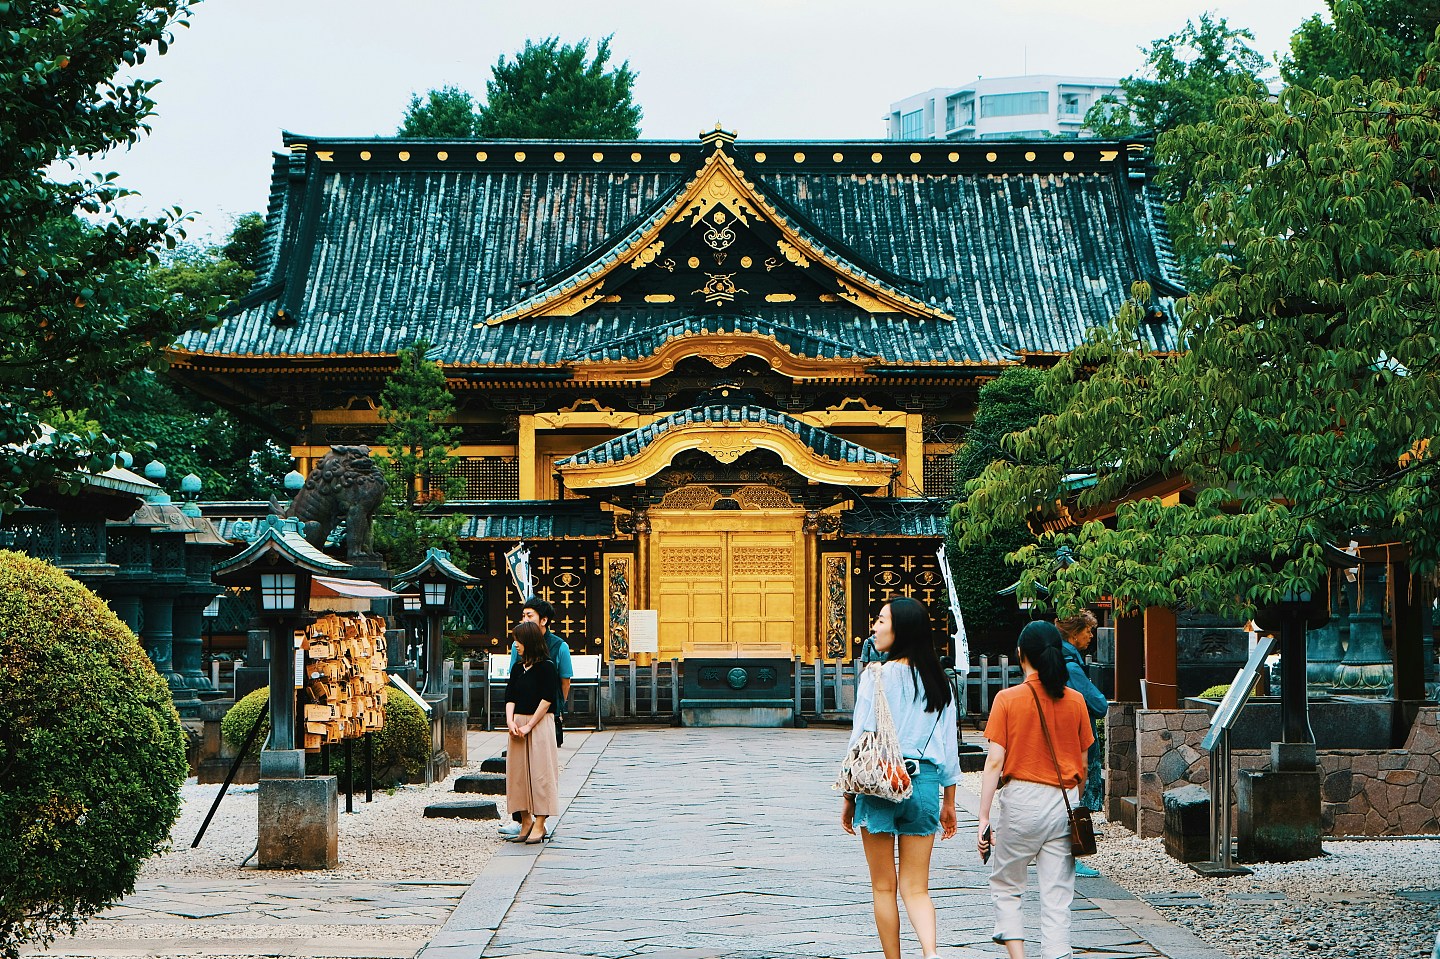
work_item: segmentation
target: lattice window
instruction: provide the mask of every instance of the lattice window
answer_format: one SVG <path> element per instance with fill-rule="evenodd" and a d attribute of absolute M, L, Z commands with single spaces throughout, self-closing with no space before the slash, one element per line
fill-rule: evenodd
<path fill-rule="evenodd" d="M 220 595 L 219 612 L 210 628 L 213 633 L 226 634 L 243 633 L 247 631 L 255 613 L 254 601 L 251 588 L 247 587 L 230 588 Z"/>
<path fill-rule="evenodd" d="M 678 488 L 665 495 L 659 507 L 666 509 L 699 510 L 710 510 L 721 497 L 713 488 L 701 485 L 687 485 Z"/>
<path fill-rule="evenodd" d="M 768 485 L 748 485 L 740 488 L 732 497 L 745 509 L 792 509 L 796 506 L 790 496 L 784 491 Z"/>
<path fill-rule="evenodd" d="M 486 606 L 486 592 L 483 585 L 472 585 L 459 590 L 453 601 L 455 614 L 446 621 L 445 629 L 458 632 L 481 633 L 487 632 L 488 617 Z"/>
<path fill-rule="evenodd" d="M 923 478 L 925 496 L 949 498 L 956 494 L 955 461 L 953 454 L 928 454 L 924 456 Z"/>
<path fill-rule="evenodd" d="M 517 500 L 519 496 L 519 463 L 516 457 L 499 456 L 457 457 L 453 467 L 453 473 L 464 481 L 463 498 L 487 500 Z"/>
<path fill-rule="evenodd" d="M 128 530 L 113 528 L 108 531 L 108 552 L 112 562 L 118 563 L 125 572 L 150 571 L 150 545 L 148 535 L 137 530 Z"/>
<path fill-rule="evenodd" d="M 20 511 L 7 524 L 8 530 L 13 536 L 12 548 L 33 557 L 52 561 L 58 560 L 59 534 L 59 522 L 53 515 L 49 516 L 39 512 Z"/>

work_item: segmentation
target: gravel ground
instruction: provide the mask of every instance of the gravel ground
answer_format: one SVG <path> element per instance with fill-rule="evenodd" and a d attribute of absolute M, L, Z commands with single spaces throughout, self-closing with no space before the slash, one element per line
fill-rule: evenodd
<path fill-rule="evenodd" d="M 1167 918 L 1187 928 L 1225 954 L 1242 959 L 1349 959 L 1391 957 L 1430 959 L 1440 925 L 1440 839 L 1324 841 L 1325 857 L 1299 863 L 1249 864 L 1254 875 L 1207 880 L 1166 854 L 1160 838 L 1141 840 L 1124 827 L 1101 822 L 1099 852 L 1086 862 L 1132 893 L 1148 900 Z M 1396 894 L 1402 890 L 1434 890 L 1431 901 L 1416 901 Z M 965 785 L 979 795 L 979 775 L 969 774 Z"/>
<path fill-rule="evenodd" d="M 432 803 L 467 798 L 496 799 L 504 816 L 504 797 L 470 797 L 453 793 L 453 776 L 441 783 L 405 786 L 374 792 L 374 802 L 365 804 L 363 791 L 355 795 L 354 814 L 344 814 L 344 795 L 340 795 L 339 842 L 340 867 L 322 872 L 326 882 L 353 879 L 380 882 L 407 880 L 470 881 L 482 870 L 499 844 L 496 822 L 423 818 L 424 807 Z M 219 790 L 219 784 L 199 785 L 192 779 L 182 787 L 183 810 L 171 835 L 171 849 L 143 865 L 140 883 L 176 878 L 204 879 L 315 877 L 311 871 L 259 870 L 253 860 L 242 870 L 240 865 L 257 843 L 258 795 L 256 786 L 232 786 L 198 848 L 189 848 Z"/>

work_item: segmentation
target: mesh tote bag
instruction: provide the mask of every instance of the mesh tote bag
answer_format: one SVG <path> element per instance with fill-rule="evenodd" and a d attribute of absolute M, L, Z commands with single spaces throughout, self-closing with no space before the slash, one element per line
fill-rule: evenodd
<path fill-rule="evenodd" d="M 861 794 L 896 802 L 909 798 L 912 793 L 911 777 L 906 768 L 884 687 L 882 665 L 877 663 L 867 666 L 867 672 L 873 671 L 874 686 L 875 731 L 862 733 L 843 761 L 834 788 L 846 793 Z"/>

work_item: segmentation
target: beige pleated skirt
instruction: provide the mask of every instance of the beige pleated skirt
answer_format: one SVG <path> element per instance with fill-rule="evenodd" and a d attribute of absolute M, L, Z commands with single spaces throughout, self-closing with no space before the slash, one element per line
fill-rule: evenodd
<path fill-rule="evenodd" d="M 522 738 L 509 736 L 506 760 L 506 793 L 507 809 L 510 813 L 525 812 L 538 816 L 553 816 L 559 813 L 558 787 L 559 767 L 553 715 L 548 712 L 537 724 L 529 736 Z M 518 714 L 514 717 L 519 724 L 524 725 L 530 721 L 531 716 Z"/>

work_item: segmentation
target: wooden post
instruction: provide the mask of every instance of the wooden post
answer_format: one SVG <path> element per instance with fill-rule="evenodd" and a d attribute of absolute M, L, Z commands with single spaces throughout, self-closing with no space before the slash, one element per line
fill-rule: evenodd
<path fill-rule="evenodd" d="M 1139 682 L 1144 670 L 1145 640 L 1143 615 L 1137 613 L 1115 616 L 1115 627 L 1114 675 L 1115 681 L 1114 702 L 1137 703 L 1141 702 Z"/>
<path fill-rule="evenodd" d="M 1173 709 L 1178 707 L 1177 622 L 1174 611 L 1165 607 L 1148 607 L 1143 616 L 1144 669 L 1149 707 L 1153 709 Z"/>
<path fill-rule="evenodd" d="M 980 678 L 980 709 L 983 714 L 988 714 L 990 706 L 990 678 L 988 655 L 982 653 L 979 657 L 979 665 L 978 674 Z"/>

